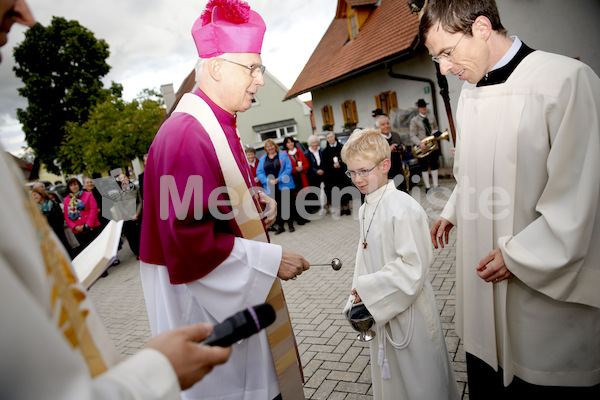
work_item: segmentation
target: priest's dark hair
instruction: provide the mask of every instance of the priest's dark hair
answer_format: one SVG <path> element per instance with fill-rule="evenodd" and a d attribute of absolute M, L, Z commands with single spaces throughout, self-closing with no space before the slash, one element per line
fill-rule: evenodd
<path fill-rule="evenodd" d="M 450 33 L 457 33 L 461 32 L 472 36 L 472 25 L 479 16 L 483 16 L 489 19 L 494 30 L 501 34 L 506 35 L 507 33 L 501 22 L 499 13 L 496 4 L 495 0 L 429 0 L 420 21 L 419 30 L 419 39 L 424 43 L 430 30 L 439 22 L 442 29 Z"/>

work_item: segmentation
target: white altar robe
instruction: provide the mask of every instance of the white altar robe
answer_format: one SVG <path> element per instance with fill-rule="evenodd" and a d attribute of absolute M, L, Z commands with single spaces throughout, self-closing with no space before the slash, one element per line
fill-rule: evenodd
<path fill-rule="evenodd" d="M 161 353 L 153 349 L 145 349 L 122 362 L 86 290 L 77 283 L 72 284 L 73 289 L 77 288 L 85 296 L 80 302 L 81 311 L 86 313 L 85 319 L 94 343 L 103 356 L 109 369 L 94 379 L 79 346 L 73 346 L 66 337 L 65 326 L 69 326 L 70 321 L 61 320 L 59 300 L 53 299 L 56 289 L 53 278 L 48 275 L 40 248 L 40 238 L 24 205 L 23 178 L 20 172 L 12 173 L 16 164 L 0 153 L 0 185 L 3 189 L 1 193 L 0 223 L 0 292 L 2 296 L 0 303 L 0 351 L 2 367 L 0 371 L 0 398 L 6 400 L 56 399 L 65 400 L 175 400 L 181 398 L 178 379 L 168 359 Z M 58 247 L 62 246 L 58 238 L 54 237 Z"/>
<path fill-rule="evenodd" d="M 451 362 L 448 354 L 432 287 L 426 275 L 433 257 L 428 225 L 428 218 L 421 206 L 411 197 L 395 188 L 391 180 L 387 185 L 367 195 L 366 200 L 359 210 L 361 237 L 357 252 L 353 286 L 376 321 L 376 338 L 370 342 L 371 365 L 374 399 L 409 399 L 436 400 L 460 398 L 455 379 Z M 382 379 L 382 369 L 379 365 L 380 359 L 385 357 L 388 361 L 391 379 Z M 368 244 L 366 250 L 363 246 L 364 233 L 371 225 L 366 239 Z M 390 339 L 398 344 L 406 342 L 404 348 L 394 348 Z M 380 345 L 384 345 L 384 351 L 380 352 Z M 381 202 L 377 208 L 377 202 L 381 197 Z"/>
<path fill-rule="evenodd" d="M 524 58 L 505 83 L 480 87 L 467 83 L 463 86 L 457 110 L 458 138 L 454 172 L 457 179 L 457 185 L 441 216 L 457 226 L 457 270 L 456 328 L 466 350 L 496 369 L 500 366 L 504 371 L 504 384 L 508 386 L 514 375 L 532 384 L 560 386 L 590 386 L 600 382 L 600 215 L 598 199 L 600 191 L 600 82 L 592 70 L 576 60 L 539 51 Z M 497 284 L 487 283 L 477 276 L 476 268 L 480 260 L 494 248 L 500 248 L 507 268 L 516 276 Z"/>
<path fill-rule="evenodd" d="M 278 271 L 282 253 L 282 246 L 239 238 L 236 238 L 232 252 L 222 264 L 203 278 L 187 284 L 171 285 L 166 267 L 141 262 L 141 278 L 153 336 L 170 329 L 199 322 L 219 323 L 228 317 L 250 306 L 264 303 Z M 199 382 L 182 394 L 183 399 L 222 400 L 270 400 L 277 396 L 280 392 L 267 335 L 264 330 L 233 345 L 233 350 L 229 359 L 225 364 L 217 366 Z"/>

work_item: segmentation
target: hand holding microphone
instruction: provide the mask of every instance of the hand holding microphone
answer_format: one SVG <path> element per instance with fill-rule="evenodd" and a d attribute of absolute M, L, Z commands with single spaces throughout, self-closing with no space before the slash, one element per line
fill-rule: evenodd
<path fill-rule="evenodd" d="M 276 315 L 272 306 L 268 303 L 264 303 L 241 311 L 228 318 L 221 323 L 214 326 L 212 334 L 206 339 L 198 343 L 213 346 L 227 347 L 243 339 L 249 337 L 270 325 L 275 321 Z"/>

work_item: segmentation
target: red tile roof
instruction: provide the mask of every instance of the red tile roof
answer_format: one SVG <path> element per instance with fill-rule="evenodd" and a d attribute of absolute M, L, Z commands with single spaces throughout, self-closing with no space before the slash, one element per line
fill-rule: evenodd
<path fill-rule="evenodd" d="M 398 0 L 381 0 L 381 5 L 373 9 L 354 41 L 348 43 L 349 35 L 346 18 L 338 18 L 334 19 L 294 84 L 286 95 L 286 99 L 294 97 L 354 72 L 384 61 L 405 52 L 413 50 L 417 42 L 418 26 L 418 17 L 412 14 L 406 2 Z M 339 0 L 338 9 L 343 6 L 343 2 L 351 0 Z M 351 3 L 366 3 L 368 2 L 355 0 Z"/>
<path fill-rule="evenodd" d="M 346 0 L 349 5 L 353 7 L 368 5 L 374 5 L 379 1 L 377 0 Z"/>

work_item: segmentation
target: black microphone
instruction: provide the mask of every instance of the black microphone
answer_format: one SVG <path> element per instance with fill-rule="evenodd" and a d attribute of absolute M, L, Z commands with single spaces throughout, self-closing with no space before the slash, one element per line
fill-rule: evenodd
<path fill-rule="evenodd" d="M 264 303 L 241 311 L 228 318 L 221 323 L 214 326 L 212 334 L 199 344 L 215 346 L 227 347 L 242 339 L 249 337 L 270 325 L 275 321 L 276 315 L 272 306 L 268 303 Z"/>

